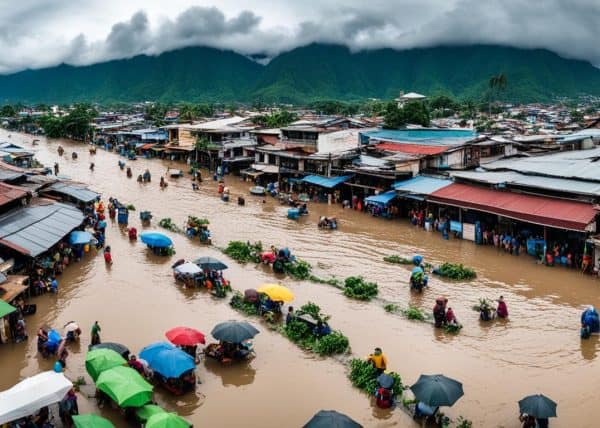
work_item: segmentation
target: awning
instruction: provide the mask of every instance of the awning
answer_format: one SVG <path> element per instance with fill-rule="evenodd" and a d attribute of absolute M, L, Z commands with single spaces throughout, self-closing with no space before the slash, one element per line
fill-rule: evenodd
<path fill-rule="evenodd" d="M 6 282 L 0 284 L 0 298 L 6 302 L 9 303 L 29 287 L 23 283 L 28 279 L 28 276 L 20 275 L 9 275 Z"/>
<path fill-rule="evenodd" d="M 35 257 L 46 251 L 61 240 L 73 230 L 82 224 L 84 220 L 84 214 L 76 208 L 60 203 L 50 205 L 30 206 L 10 212 L 0 217 L 0 244 L 13 249 L 24 255 Z"/>
<path fill-rule="evenodd" d="M 378 195 L 370 196 L 365 199 L 365 203 L 370 204 L 384 205 L 384 206 L 388 204 L 394 199 L 398 196 L 396 192 L 397 191 L 392 190 Z"/>
<path fill-rule="evenodd" d="M 529 195 L 486 189 L 462 184 L 454 183 L 431 194 L 429 200 L 437 203 L 490 213 L 529 223 L 558 228 L 583 232 L 595 229 L 594 221 L 598 212 L 591 204 L 546 197 Z"/>
<path fill-rule="evenodd" d="M 61 373 L 57 373 L 53 371 L 46 371 L 25 379 L 11 388 L 7 390 L 0 392 L 0 424 L 4 424 L 33 414 L 43 407 L 51 405 L 59 402 L 73 386 L 71 382 Z"/>
<path fill-rule="evenodd" d="M 423 195 L 428 195 L 453 183 L 451 180 L 422 176 L 417 176 L 413 178 L 405 181 L 393 183 L 392 187 L 399 193 Z M 406 195 L 402 195 L 403 197 L 407 197 Z"/>
<path fill-rule="evenodd" d="M 303 182 L 319 186 L 326 188 L 332 188 L 347 181 L 352 177 L 351 175 L 332 177 L 324 177 L 316 175 L 308 175 L 310 176 L 304 177 Z"/>
<path fill-rule="evenodd" d="M 141 146 L 137 147 L 140 150 L 148 150 L 153 149 L 156 144 L 157 143 L 148 143 L 146 144 L 142 144 Z"/>

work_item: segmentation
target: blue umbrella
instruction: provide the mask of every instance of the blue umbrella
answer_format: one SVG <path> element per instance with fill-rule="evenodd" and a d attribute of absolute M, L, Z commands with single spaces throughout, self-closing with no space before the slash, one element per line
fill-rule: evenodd
<path fill-rule="evenodd" d="M 411 274 L 413 275 L 417 273 L 420 273 L 424 272 L 422 268 L 418 266 L 413 268 Z"/>
<path fill-rule="evenodd" d="M 153 370 L 158 373 L 167 378 L 177 378 L 187 371 L 195 369 L 195 364 L 194 360 L 190 355 L 178 348 L 166 342 L 158 342 L 145 347 L 139 354 L 140 358 L 144 359 Z"/>
<path fill-rule="evenodd" d="M 84 231 L 73 231 L 69 236 L 69 243 L 72 245 L 77 245 L 88 244 L 93 238 L 92 234 L 88 232 Z"/>
<path fill-rule="evenodd" d="M 145 232 L 140 235 L 141 241 L 147 245 L 152 247 L 163 248 L 169 247 L 173 245 L 171 239 L 167 236 L 161 233 L 157 232 Z"/>

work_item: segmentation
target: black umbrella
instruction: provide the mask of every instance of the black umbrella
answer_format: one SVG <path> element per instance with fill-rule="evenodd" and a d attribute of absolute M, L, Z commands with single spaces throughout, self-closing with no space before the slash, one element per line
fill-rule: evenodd
<path fill-rule="evenodd" d="M 394 378 L 387 374 L 383 373 L 378 376 L 377 381 L 380 386 L 386 389 L 388 389 L 392 387 L 394 383 Z"/>
<path fill-rule="evenodd" d="M 121 344 L 112 342 L 105 342 L 90 347 L 89 349 L 91 350 L 96 349 L 110 349 L 116 352 L 122 356 L 126 358 L 130 352 L 130 350 L 125 346 Z"/>
<path fill-rule="evenodd" d="M 417 400 L 431 407 L 446 406 L 452 406 L 458 399 L 464 395 L 462 384 L 455 380 L 446 377 L 442 375 L 421 375 L 417 382 L 410 387 Z"/>
<path fill-rule="evenodd" d="M 360 424 L 356 422 L 349 417 L 345 415 L 332 410 L 321 410 L 310 419 L 302 428 L 364 428 Z"/>
<path fill-rule="evenodd" d="M 519 401 L 519 406 L 520 412 L 538 418 L 544 418 L 557 417 L 556 412 L 557 404 L 549 398 L 541 394 L 528 396 Z"/>
<path fill-rule="evenodd" d="M 224 270 L 228 268 L 224 263 L 217 259 L 212 257 L 201 257 L 193 261 L 193 263 L 199 266 L 205 270 Z"/>
<path fill-rule="evenodd" d="M 216 339 L 222 341 L 234 343 L 240 343 L 245 340 L 253 338 L 260 331 L 245 321 L 237 321 L 233 320 L 220 323 L 215 326 L 211 332 L 212 336 Z"/>

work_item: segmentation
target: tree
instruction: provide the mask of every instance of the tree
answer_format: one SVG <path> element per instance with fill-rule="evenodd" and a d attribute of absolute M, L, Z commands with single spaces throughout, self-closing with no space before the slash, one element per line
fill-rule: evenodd
<path fill-rule="evenodd" d="M 580 123 L 583 121 L 584 115 L 583 113 L 575 109 L 574 108 L 571 112 L 570 110 L 570 117 L 572 122 Z"/>
<path fill-rule="evenodd" d="M 144 115 L 145 119 L 152 122 L 156 126 L 161 126 L 165 124 L 164 117 L 169 108 L 167 105 L 159 103 L 154 103 L 149 105 L 145 107 Z"/>
<path fill-rule="evenodd" d="M 466 118 L 473 119 L 475 116 L 477 111 L 477 107 L 475 103 L 472 99 L 468 99 L 463 102 L 462 108 L 463 114 Z"/>
<path fill-rule="evenodd" d="M 397 103 L 391 100 L 386 106 L 384 114 L 384 127 L 390 129 L 396 129 L 402 127 L 406 124 L 404 117 L 400 108 L 398 108 Z"/>
<path fill-rule="evenodd" d="M 3 117 L 15 117 L 18 113 L 18 112 L 14 106 L 10 105 L 5 105 L 0 108 L 0 116 Z"/>
<path fill-rule="evenodd" d="M 430 115 L 427 107 L 424 102 L 416 101 L 405 103 L 402 109 L 405 123 L 409 124 L 413 124 L 425 126 L 429 126 L 430 122 Z"/>
<path fill-rule="evenodd" d="M 508 83 L 506 75 L 503 73 L 498 74 L 498 75 L 490 77 L 489 82 L 488 82 L 490 90 L 489 110 L 489 114 L 491 117 L 491 106 L 493 99 L 494 95 L 498 96 L 500 92 L 504 91 Z"/>
<path fill-rule="evenodd" d="M 91 121 L 97 116 L 97 112 L 94 107 L 89 104 L 85 104 L 76 104 L 67 115 L 62 118 L 63 136 L 68 137 L 72 139 L 86 141 L 92 138 L 92 132 Z"/>
<path fill-rule="evenodd" d="M 256 116 L 252 118 L 252 122 L 256 125 L 260 126 L 264 128 L 278 128 L 286 126 L 298 119 L 295 113 L 285 110 L 281 110 L 268 115 L 262 115 Z"/>

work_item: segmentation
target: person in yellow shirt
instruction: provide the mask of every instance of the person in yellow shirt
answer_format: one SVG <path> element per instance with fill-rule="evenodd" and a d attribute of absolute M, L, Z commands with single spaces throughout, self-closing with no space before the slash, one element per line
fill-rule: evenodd
<path fill-rule="evenodd" d="M 367 361 L 371 363 L 377 370 L 378 374 L 384 373 L 387 368 L 387 357 L 383 353 L 381 348 L 377 347 L 372 354 L 368 355 Z"/>

